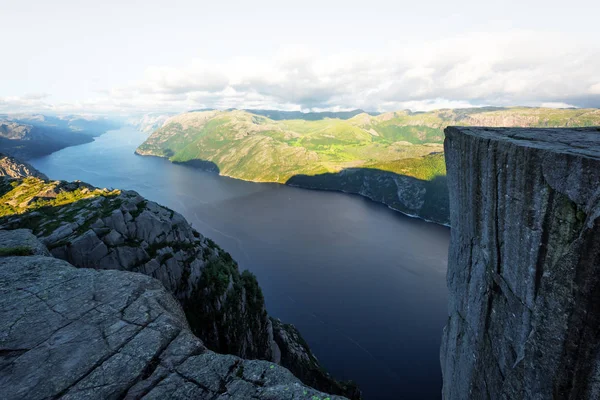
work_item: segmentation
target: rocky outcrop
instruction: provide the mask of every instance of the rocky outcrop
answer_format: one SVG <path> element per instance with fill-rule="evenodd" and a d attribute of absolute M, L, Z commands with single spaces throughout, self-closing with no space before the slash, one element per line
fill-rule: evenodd
<path fill-rule="evenodd" d="M 58 398 L 67 399 L 274 399 L 343 399 L 322 393 L 304 385 L 286 369 L 266 361 L 248 361 L 234 356 L 217 354 L 207 349 L 201 341 L 192 334 L 179 304 L 158 281 L 142 274 L 121 271 L 75 268 L 62 260 L 39 255 L 18 257 L 0 257 L 0 392 L 5 400 Z M 31 233 L 11 231 L 0 234 L 0 246 L 6 247 L 8 237 L 14 235 L 13 241 L 28 235 L 27 244 L 36 240 Z"/>
<path fill-rule="evenodd" d="M 98 189 L 81 182 L 45 181 L 33 178 L 20 179 L 3 185 L 11 190 L 0 199 L 4 202 L 5 215 L 0 221 L 0 227 L 7 229 L 28 228 L 49 248 L 53 256 L 67 261 L 76 267 L 99 269 L 112 269 L 142 273 L 157 279 L 177 298 L 183 307 L 192 330 L 210 350 L 251 359 L 261 359 L 281 363 L 280 351 L 273 337 L 273 327 L 265 308 L 264 299 L 256 278 L 248 271 L 240 272 L 237 264 L 227 252 L 192 228 L 182 216 L 174 211 L 145 199 L 133 191 Z M 330 376 L 333 387 L 337 384 Z M 295 366 L 283 363 L 287 368 Z"/>
<path fill-rule="evenodd" d="M 444 333 L 441 355 L 445 399 L 597 399 L 600 395 L 600 246 L 600 132 L 598 128 L 576 129 L 528 129 L 460 128 L 446 128 L 445 146 L 449 186 L 452 232 L 448 266 L 449 318 Z"/>
<path fill-rule="evenodd" d="M 24 229 L 17 229 L 9 231 L 0 230 L 0 256 L 35 255 L 51 256 L 51 255 L 47 248 L 32 234 L 30 230 Z"/>
<path fill-rule="evenodd" d="M 328 393 L 339 394 L 343 394 L 352 399 L 359 399 L 361 396 L 361 392 L 356 384 L 352 381 L 342 382 L 336 380 L 326 371 L 323 368 L 295 326 L 283 323 L 277 319 L 271 319 L 273 324 L 274 340 L 280 350 L 281 356 L 281 364 L 289 368 L 291 372 L 305 383 L 313 387 L 317 387 Z"/>
<path fill-rule="evenodd" d="M 25 163 L 14 158 L 0 153 L 0 176 L 6 176 L 14 178 L 19 178 L 31 176 L 43 179 L 48 179 L 48 177 L 27 163 Z"/>
<path fill-rule="evenodd" d="M 93 195 L 48 210 L 41 206 L 30 212 L 9 215 L 2 220 L 4 228 L 29 227 L 51 251 L 53 255 L 78 267 L 100 269 L 116 269 L 143 273 L 157 279 L 181 301 L 190 316 L 194 332 L 201 337 L 210 348 L 220 352 L 233 354 L 246 358 L 272 359 L 272 331 L 261 297 L 251 312 L 245 312 L 244 305 L 251 303 L 247 288 L 251 286 L 259 291 L 256 279 L 249 274 L 245 275 L 244 290 L 239 288 L 240 273 L 234 260 L 214 243 L 193 229 L 181 215 L 146 199 L 131 191 L 96 192 L 95 188 L 80 182 L 69 183 L 50 182 L 39 191 L 53 194 L 53 198 L 84 191 Z M 38 193 L 32 193 L 33 198 L 46 199 Z"/>

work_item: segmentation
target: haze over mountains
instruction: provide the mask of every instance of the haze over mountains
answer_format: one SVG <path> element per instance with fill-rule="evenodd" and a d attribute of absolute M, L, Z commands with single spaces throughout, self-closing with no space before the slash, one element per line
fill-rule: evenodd
<path fill-rule="evenodd" d="M 76 115 L 54 116 L 35 114 L 0 114 L 0 151 L 22 159 L 26 159 L 51 153 L 66 147 L 91 142 L 94 137 L 119 126 L 119 122 L 100 116 L 80 116 Z"/>

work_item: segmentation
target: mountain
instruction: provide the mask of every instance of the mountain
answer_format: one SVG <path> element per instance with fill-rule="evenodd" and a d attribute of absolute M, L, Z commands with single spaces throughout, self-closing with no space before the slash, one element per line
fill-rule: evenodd
<path fill-rule="evenodd" d="M 324 391 L 356 399 L 360 398 L 360 392 L 353 383 L 337 382 L 321 367 L 301 336 L 281 334 L 287 326 L 271 319 L 266 311 L 262 292 L 254 275 L 247 271 L 240 272 L 234 259 L 215 243 L 192 228 L 180 214 L 146 199 L 132 191 L 100 189 L 82 182 L 51 181 L 34 177 L 16 179 L 0 178 L 0 230 L 30 229 L 54 256 L 80 268 L 109 269 L 142 273 L 156 279 L 180 302 L 192 332 L 202 339 L 205 346 L 214 351 L 250 359 L 260 359 L 280 363 L 306 383 Z M 283 356 L 294 353 L 298 358 Z"/>
<path fill-rule="evenodd" d="M 257 115 L 261 115 L 274 120 L 291 120 L 296 119 L 312 121 L 327 119 L 339 119 L 346 120 L 360 114 L 366 113 L 365 111 L 358 109 L 349 111 L 331 112 L 313 112 L 291 111 L 272 110 L 252 109 L 245 109 L 244 111 Z M 369 115 L 377 115 L 380 113 L 368 112 Z"/>
<path fill-rule="evenodd" d="M 66 147 L 91 142 L 93 138 L 111 129 L 115 129 L 120 125 L 116 122 L 103 117 L 70 115 L 64 116 L 48 116 L 37 114 L 9 114 L 0 116 L 0 152 L 23 159 L 27 159 L 46 155 Z"/>
<path fill-rule="evenodd" d="M 536 127 L 600 125 L 600 109 L 553 109 L 521 108 L 501 108 L 449 109 L 417 113 L 402 111 L 373 115 L 362 113 L 348 119 L 292 120 L 277 120 L 245 111 L 212 111 L 185 113 L 172 117 L 135 150 L 137 154 L 165 157 L 175 162 L 193 165 L 239 179 L 262 182 L 277 182 L 309 188 L 344 191 L 363 195 L 405 213 L 441 223 L 449 223 L 449 216 L 442 142 L 444 128 L 450 125 L 483 126 L 515 126 Z"/>
<path fill-rule="evenodd" d="M 134 126 L 138 130 L 145 133 L 150 133 L 162 127 L 167 120 L 172 117 L 176 115 L 175 113 L 149 113 L 139 117 L 133 117 L 126 119 L 126 124 Z"/>

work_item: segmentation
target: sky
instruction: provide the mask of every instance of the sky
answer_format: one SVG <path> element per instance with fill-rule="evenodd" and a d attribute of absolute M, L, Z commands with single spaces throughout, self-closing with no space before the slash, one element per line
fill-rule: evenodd
<path fill-rule="evenodd" d="M 419 110 L 490 105 L 501 106 L 600 107 L 600 1 L 579 0 L 435 1 L 350 1 L 306 0 L 299 2 L 263 0 L 244 1 L 70 0 L 0 0 L 0 112 L 86 113 L 123 115 L 150 112 L 176 112 L 204 108 L 254 108 L 311 111 L 361 109 L 369 111 Z"/>

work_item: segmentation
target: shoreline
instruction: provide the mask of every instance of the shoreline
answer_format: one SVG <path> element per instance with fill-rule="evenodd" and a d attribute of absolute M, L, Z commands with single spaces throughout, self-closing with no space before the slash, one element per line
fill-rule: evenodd
<path fill-rule="evenodd" d="M 215 174 L 219 176 L 247 182 L 269 184 L 275 184 L 302 189 L 329 192 L 336 192 L 350 195 L 359 196 L 362 198 L 384 206 L 391 210 L 409 218 L 418 219 L 428 223 L 451 228 L 450 224 L 435 221 L 415 214 L 410 214 L 395 208 L 383 202 L 374 199 L 364 194 L 336 189 L 318 188 L 278 182 L 272 181 L 264 181 L 248 179 L 245 179 L 220 173 L 222 172 L 212 171 L 192 166 L 185 163 L 174 162 L 165 157 L 152 154 L 142 154 L 136 149 L 134 152 L 135 155 L 143 157 L 154 157 L 162 159 L 173 164 L 181 165 L 200 170 L 209 173 Z"/>

